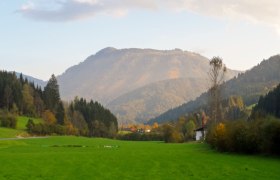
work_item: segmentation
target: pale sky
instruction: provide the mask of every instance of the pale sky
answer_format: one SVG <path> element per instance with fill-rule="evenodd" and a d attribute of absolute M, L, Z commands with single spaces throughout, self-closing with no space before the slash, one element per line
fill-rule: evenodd
<path fill-rule="evenodd" d="M 216 56 L 221 56 L 228 68 L 239 70 L 246 70 L 250 68 L 273 55 L 280 54 L 280 0 L 275 0 L 0 0 L 0 69 L 4 70 L 21 72 L 46 81 L 53 73 L 59 75 L 69 67 L 83 61 L 89 56 L 106 47 L 125 48 L 150 48 L 164 50 L 179 48 L 183 50 L 196 52 L 209 58 Z"/>

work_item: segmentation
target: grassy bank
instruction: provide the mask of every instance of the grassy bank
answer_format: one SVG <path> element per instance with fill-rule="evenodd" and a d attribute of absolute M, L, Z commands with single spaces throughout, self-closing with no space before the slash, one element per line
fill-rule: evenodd
<path fill-rule="evenodd" d="M 18 136 L 28 136 L 28 133 L 26 131 L 26 125 L 28 121 L 30 118 L 25 116 L 18 116 L 17 119 L 17 124 L 16 129 L 15 129 L 0 127 L 0 138 L 14 138 Z M 42 119 L 38 118 L 31 118 L 34 122 L 34 123 L 38 123 L 42 122 Z"/>

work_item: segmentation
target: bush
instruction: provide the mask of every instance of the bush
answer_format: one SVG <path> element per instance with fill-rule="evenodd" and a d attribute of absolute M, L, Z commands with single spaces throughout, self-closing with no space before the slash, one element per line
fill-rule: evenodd
<path fill-rule="evenodd" d="M 217 149 L 221 151 L 224 151 L 226 148 L 226 129 L 225 124 L 221 123 L 220 123 L 216 125 L 213 125 L 210 127 L 206 136 L 206 140 L 211 146 L 216 148 Z"/>
<path fill-rule="evenodd" d="M 260 149 L 261 147 L 262 152 L 268 153 L 271 154 L 276 154 L 280 155 L 280 124 L 279 120 L 272 119 L 264 123 L 263 123 L 261 135 L 262 135 L 262 143 Z"/>
<path fill-rule="evenodd" d="M 7 112 L 0 112 L 0 124 L 2 127 L 13 128 L 15 129 L 17 124 L 17 120 L 15 116 Z"/>
<path fill-rule="evenodd" d="M 29 120 L 27 124 L 28 132 L 32 134 L 39 135 L 50 135 L 54 134 L 61 135 L 65 135 L 67 132 L 67 127 L 60 125 L 46 124 L 38 123 L 40 124 L 35 124 L 31 121 L 33 120 Z"/>
<path fill-rule="evenodd" d="M 206 140 L 212 147 L 222 151 L 223 151 L 252 154 L 253 153 L 280 154 L 280 121 L 277 119 L 269 117 L 249 122 L 241 120 L 239 121 L 230 121 L 223 124 L 221 123 L 213 126 L 209 128 L 207 133 Z"/>
<path fill-rule="evenodd" d="M 28 133 L 32 133 L 33 130 L 35 125 L 34 121 L 31 119 L 29 119 L 26 125 L 26 126 Z"/>
<path fill-rule="evenodd" d="M 162 132 L 163 134 L 163 138 L 166 143 L 180 143 L 184 142 L 184 138 L 182 134 L 177 131 L 176 130 L 174 127 L 168 124 L 164 124 L 166 125 L 163 125 Z"/>
<path fill-rule="evenodd" d="M 243 153 L 241 152 L 247 153 L 251 153 L 258 152 L 258 142 L 259 144 L 258 137 L 258 129 L 254 128 L 254 124 L 246 122 L 246 121 L 241 120 L 239 121 L 234 122 L 230 123 L 227 123 L 227 127 L 228 131 L 226 137 L 226 147 L 227 151 L 236 152 Z"/>

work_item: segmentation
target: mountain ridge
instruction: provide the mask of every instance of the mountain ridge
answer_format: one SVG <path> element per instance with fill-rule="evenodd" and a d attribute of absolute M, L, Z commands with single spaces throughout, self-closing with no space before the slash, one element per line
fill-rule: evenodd
<path fill-rule="evenodd" d="M 185 78 L 206 79 L 208 75 L 209 61 L 207 58 L 195 53 L 178 49 L 168 50 L 142 49 L 136 48 L 118 49 L 110 47 L 100 50 L 95 54 L 90 56 L 84 61 L 67 69 L 64 73 L 58 76 L 58 81 L 61 88 L 61 93 L 62 99 L 67 100 L 72 99 L 76 96 L 97 100 L 106 106 L 116 99 L 122 97 L 127 94 L 150 84 L 166 80 Z M 238 71 L 229 70 L 229 74 L 227 80 L 237 75 Z M 135 122 L 134 118 L 130 121 Z"/>

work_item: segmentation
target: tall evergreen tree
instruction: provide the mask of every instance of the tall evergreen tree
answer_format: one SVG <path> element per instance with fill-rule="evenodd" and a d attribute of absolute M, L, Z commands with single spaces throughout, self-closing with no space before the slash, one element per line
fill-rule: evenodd
<path fill-rule="evenodd" d="M 65 113 L 63 105 L 62 101 L 61 103 L 60 101 L 57 107 L 55 116 L 57 120 L 57 123 L 61 125 L 65 124 L 64 123 L 64 119 Z"/>
<path fill-rule="evenodd" d="M 61 100 L 60 99 L 59 88 L 59 84 L 58 86 L 57 80 L 54 74 L 53 74 L 49 80 L 47 84 L 44 89 L 44 101 L 47 109 L 51 110 L 52 112 L 56 112 L 55 111 L 59 104 Z"/>

